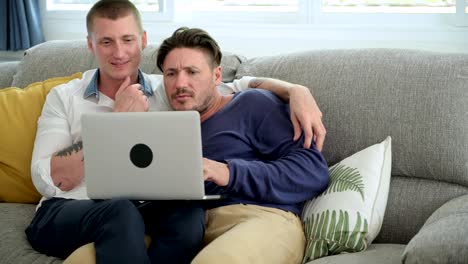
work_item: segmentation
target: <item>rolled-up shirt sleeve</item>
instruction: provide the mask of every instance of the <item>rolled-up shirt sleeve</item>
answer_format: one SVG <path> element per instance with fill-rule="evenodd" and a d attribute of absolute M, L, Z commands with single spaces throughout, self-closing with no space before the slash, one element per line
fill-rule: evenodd
<path fill-rule="evenodd" d="M 50 163 L 52 155 L 59 150 L 72 144 L 72 137 L 70 133 L 70 128 L 66 116 L 66 111 L 63 103 L 56 89 L 53 89 L 48 95 L 45 103 L 43 107 L 42 113 L 38 120 L 38 124 L 32 157 L 31 168 L 31 172 L 33 183 L 38 191 L 45 197 L 49 198 L 54 196 L 62 191 L 54 185 L 51 176 L 51 168 Z"/>
<path fill-rule="evenodd" d="M 251 80 L 255 78 L 256 77 L 247 76 L 245 76 L 240 79 L 234 80 L 233 82 L 229 83 L 222 83 L 222 84 L 218 86 L 219 91 L 224 95 L 235 93 L 247 90 L 249 87 L 250 89 L 249 84 Z"/>

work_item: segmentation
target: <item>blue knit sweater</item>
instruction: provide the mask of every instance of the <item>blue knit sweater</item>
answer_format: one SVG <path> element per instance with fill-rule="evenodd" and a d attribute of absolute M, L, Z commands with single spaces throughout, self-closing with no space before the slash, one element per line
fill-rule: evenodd
<path fill-rule="evenodd" d="M 211 208 L 230 204 L 253 204 L 281 209 L 299 214 L 304 202 L 320 194 L 327 187 L 329 180 L 327 163 L 324 158 L 314 145 L 309 149 L 303 149 L 303 136 L 299 141 L 293 142 L 293 127 L 289 117 L 289 106 L 267 91 L 256 89 L 252 89 L 244 92 L 235 94 L 232 100 L 218 112 L 202 123 L 202 131 L 203 153 L 204 157 L 228 164 L 230 176 L 228 187 L 221 187 L 212 182 L 205 182 L 206 194 L 224 194 L 227 198 L 211 203 Z"/>

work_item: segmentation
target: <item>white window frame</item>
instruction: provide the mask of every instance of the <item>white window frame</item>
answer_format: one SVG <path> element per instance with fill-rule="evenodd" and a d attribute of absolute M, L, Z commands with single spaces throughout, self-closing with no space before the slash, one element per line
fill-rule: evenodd
<path fill-rule="evenodd" d="M 62 20 L 77 22 L 78 21 L 84 21 L 88 10 L 47 10 L 47 2 L 51 0 L 41 0 L 40 3 L 41 14 L 44 20 L 48 21 L 51 20 L 57 21 Z M 143 21 L 154 22 L 168 22 L 173 20 L 174 16 L 174 1 L 168 0 L 160 0 L 160 11 L 146 11 L 140 10 L 141 17 Z"/>
<path fill-rule="evenodd" d="M 322 1 L 318 0 L 299 0 L 299 12 L 260 12 L 256 13 L 252 12 L 247 12 L 243 13 L 234 11 L 200 11 L 191 13 L 191 21 L 197 23 L 205 23 L 215 21 L 218 23 L 251 23 L 274 24 L 298 24 L 321 25 L 347 25 L 360 26 L 369 25 L 373 26 L 378 25 L 397 25 L 436 26 L 468 26 L 468 15 L 463 12 L 465 4 L 464 0 L 457 0 L 457 14 L 431 13 L 356 13 L 352 12 L 348 13 L 326 13 L 322 12 Z"/>
<path fill-rule="evenodd" d="M 197 0 L 161 0 L 161 12 L 152 12 L 140 11 L 144 23 L 173 22 L 213 23 L 214 22 L 227 24 L 232 23 L 237 24 L 242 23 L 246 24 L 250 23 L 287 25 L 289 24 L 324 25 L 390 25 L 400 25 L 461 26 L 468 26 L 468 14 L 464 13 L 465 0 L 456 0 L 457 14 L 439 14 L 427 13 L 423 14 L 407 13 L 324 13 L 321 11 L 322 1 L 318 0 L 299 0 L 299 12 L 249 12 L 227 11 L 200 11 L 192 12 L 193 8 L 192 5 L 196 4 Z M 41 5 L 42 15 L 44 20 L 57 20 L 80 21 L 85 18 L 87 11 L 83 10 L 66 11 L 46 10 L 46 2 L 51 0 L 41 0 Z"/>
<path fill-rule="evenodd" d="M 196 23 L 203 23 L 212 21 L 216 21 L 218 23 L 259 23 L 266 24 L 264 23 L 279 24 L 287 24 L 306 23 L 305 16 L 306 12 L 303 5 L 308 2 L 299 0 L 299 7 L 298 13 L 289 11 L 273 12 L 258 10 L 245 12 L 239 11 L 200 11 L 190 12 L 191 20 Z M 184 1 L 190 5 L 197 5 L 197 0 L 192 0 L 192 2 L 188 1 Z M 196 10 L 196 7 L 191 7 L 190 10 Z M 185 0 L 178 0 L 183 1 Z"/>
<path fill-rule="evenodd" d="M 299 13 L 290 13 L 286 12 L 274 13 L 257 12 L 243 17 L 238 13 L 213 12 L 194 14 L 191 4 L 198 0 L 166 0 L 165 7 L 169 15 L 165 18 L 158 18 L 153 14 L 142 14 L 143 26 L 148 33 L 148 42 L 153 43 L 159 43 L 172 34 L 175 29 L 181 26 L 198 27 L 205 29 L 220 42 L 223 49 L 241 54 L 249 57 L 285 53 L 284 47 L 288 47 L 286 52 L 314 49 L 355 48 L 377 47 L 404 48 L 415 48 L 439 51 L 468 52 L 468 14 L 461 12 L 454 14 L 393 14 L 321 13 L 321 0 L 300 0 Z M 87 34 L 85 23 L 86 11 L 82 11 L 78 14 L 64 14 L 60 12 L 45 12 L 45 0 L 40 0 L 44 33 L 47 40 L 60 39 L 85 39 Z M 465 0 L 457 0 L 457 5 L 465 5 Z"/>
<path fill-rule="evenodd" d="M 468 1 L 464 0 L 457 0 L 456 3 L 456 17 L 457 15 L 456 21 L 456 25 L 459 26 L 468 26 Z"/>

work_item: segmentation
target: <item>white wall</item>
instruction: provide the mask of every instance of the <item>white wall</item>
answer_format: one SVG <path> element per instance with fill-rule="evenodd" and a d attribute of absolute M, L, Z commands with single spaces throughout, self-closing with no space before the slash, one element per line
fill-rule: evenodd
<path fill-rule="evenodd" d="M 201 27 L 208 31 L 219 43 L 223 50 L 239 53 L 245 56 L 250 57 L 270 55 L 314 49 L 358 48 L 377 47 L 422 49 L 435 51 L 468 53 L 468 27 L 430 27 L 405 25 L 385 26 L 351 26 L 343 25 L 339 26 L 289 25 L 280 26 L 276 25 L 250 25 L 246 24 L 234 25 L 212 23 L 208 24 L 174 23 L 153 22 L 144 24 L 150 43 L 159 43 L 165 38 L 171 35 L 174 30 L 180 26 Z M 85 24 L 85 17 L 80 20 L 61 20 L 43 19 L 43 27 L 46 40 L 63 39 L 84 39 L 86 35 Z"/>

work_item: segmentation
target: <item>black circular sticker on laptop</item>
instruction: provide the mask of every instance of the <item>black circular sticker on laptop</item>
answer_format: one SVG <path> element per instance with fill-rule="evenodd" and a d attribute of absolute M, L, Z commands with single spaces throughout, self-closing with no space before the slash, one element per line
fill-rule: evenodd
<path fill-rule="evenodd" d="M 130 153 L 130 159 L 132 163 L 136 166 L 140 168 L 145 168 L 149 166 L 152 162 L 153 158 L 153 154 L 151 148 L 144 144 L 137 144 L 131 148 Z"/>

